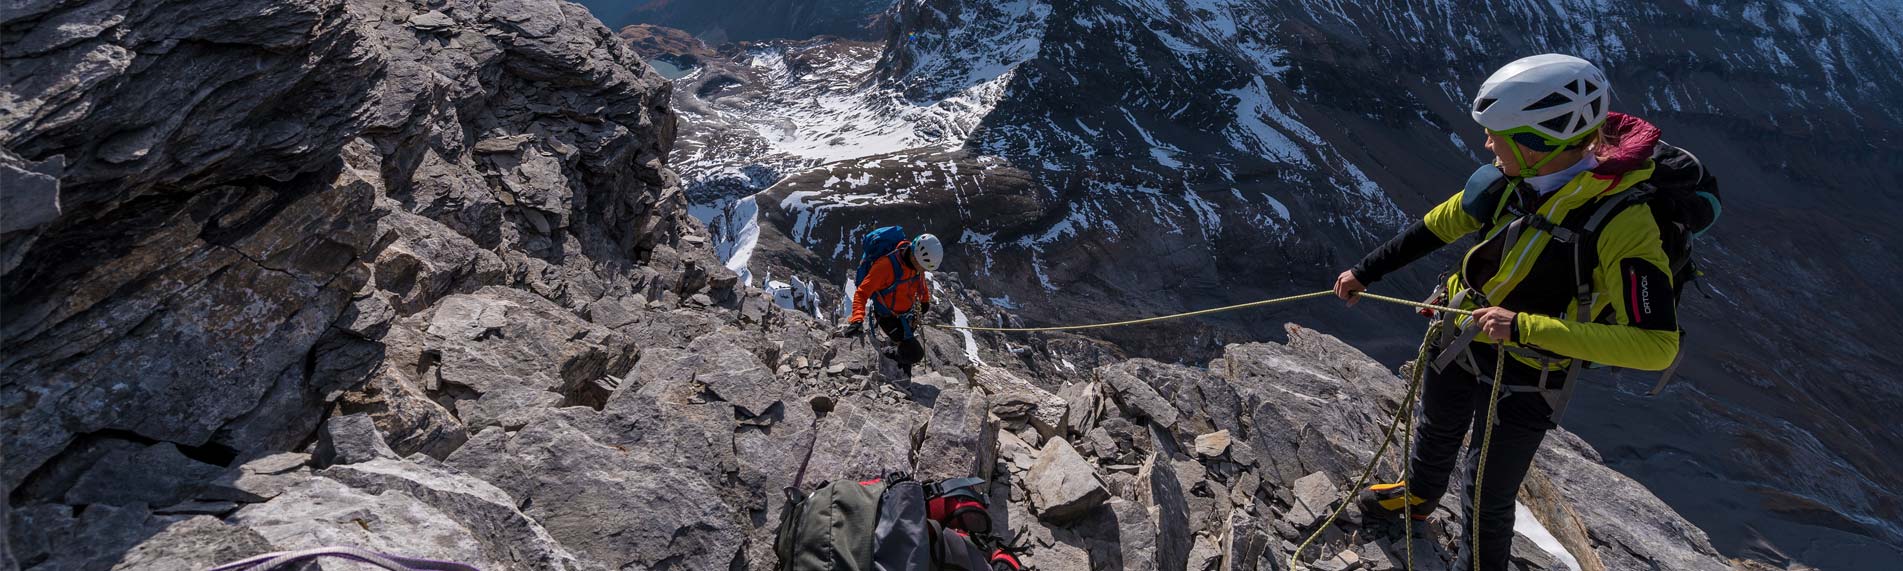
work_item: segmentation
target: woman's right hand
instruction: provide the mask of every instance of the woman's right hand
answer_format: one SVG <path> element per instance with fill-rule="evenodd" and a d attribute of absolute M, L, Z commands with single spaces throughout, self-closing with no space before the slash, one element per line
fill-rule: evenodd
<path fill-rule="evenodd" d="M 1359 298 L 1357 294 L 1367 289 L 1355 275 L 1353 270 L 1346 270 L 1338 276 L 1333 288 L 1335 294 L 1341 299 L 1346 301 L 1348 306 L 1352 306 L 1357 303 Z"/>

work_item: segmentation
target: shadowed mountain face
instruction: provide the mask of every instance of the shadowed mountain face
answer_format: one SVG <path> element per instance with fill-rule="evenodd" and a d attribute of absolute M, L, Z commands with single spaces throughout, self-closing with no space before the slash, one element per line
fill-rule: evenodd
<path fill-rule="evenodd" d="M 581 0 L 579 4 L 585 5 L 607 25 L 616 28 L 631 24 L 654 24 L 680 29 L 712 43 L 810 37 L 821 35 L 866 39 L 877 38 L 881 25 L 880 15 L 892 4 L 889 0 Z"/>
<path fill-rule="evenodd" d="M 1891 221 L 1903 203 L 1893 188 L 1903 169 L 1884 149 L 1903 137 L 1903 15 L 1881 2 L 1827 1 L 1740 5 L 1554 3 L 1502 5 L 1125 0 L 905 1 L 893 6 L 883 44 L 814 39 L 727 46 L 675 86 L 682 133 L 672 156 L 700 218 L 711 221 L 729 265 L 837 284 L 856 254 L 851 239 L 868 228 L 898 222 L 951 239 L 949 267 L 1027 326 L 1118 319 L 1320 289 L 1341 269 L 1453 191 L 1482 157 L 1480 132 L 1465 115 L 1471 91 L 1493 68 L 1522 55 L 1569 52 L 1601 63 L 1614 81 L 1614 108 L 1650 119 L 1719 174 L 1728 205 L 1721 223 L 1698 247 L 1707 274 L 1685 303 L 1688 361 L 1664 397 L 1642 398 L 1649 375 L 1595 374 L 1567 424 L 1600 446 L 1608 461 L 1638 478 L 1704 526 L 1727 553 L 1741 553 L 1756 535 L 1798 561 L 1827 568 L 1877 568 L 1901 555 L 1903 510 L 1879 477 L 1902 471 L 1903 429 L 1890 420 L 1889 403 L 1903 402 L 1896 378 L 1899 308 L 1884 300 L 1903 260 L 1892 247 L 1903 235 Z M 1408 357 L 1419 324 L 1406 311 L 1365 305 L 1351 312 L 1313 304 L 1098 336 L 1136 354 L 1195 361 L 1234 339 L 1277 338 L 1279 317 L 1297 315 L 1394 362 Z M 1416 296 L 1452 261 L 1446 252 L 1376 286 L 1389 294 Z"/>

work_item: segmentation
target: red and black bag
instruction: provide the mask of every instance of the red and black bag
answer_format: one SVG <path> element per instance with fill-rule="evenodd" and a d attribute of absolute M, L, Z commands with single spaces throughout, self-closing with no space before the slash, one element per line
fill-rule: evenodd
<path fill-rule="evenodd" d="M 979 478 L 964 478 L 923 484 L 899 472 L 884 477 L 863 481 L 842 480 L 823 484 L 815 491 L 803 495 L 790 488 L 775 545 L 782 571 L 1022 571 L 1014 556 L 996 547 L 985 497 L 977 488 L 986 482 Z"/>
<path fill-rule="evenodd" d="M 992 533 L 993 521 L 988 509 L 988 497 L 980 487 L 987 482 L 981 478 L 969 477 L 941 481 L 926 485 L 925 489 L 930 496 L 928 503 L 928 516 L 934 523 L 967 540 L 987 554 L 984 559 L 992 571 L 1022 571 L 1022 566 L 1015 556 L 1002 546 L 1000 540 Z"/>

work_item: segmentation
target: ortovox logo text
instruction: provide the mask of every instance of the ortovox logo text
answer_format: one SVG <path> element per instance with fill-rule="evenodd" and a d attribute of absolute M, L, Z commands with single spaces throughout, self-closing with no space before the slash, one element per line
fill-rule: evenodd
<path fill-rule="evenodd" d="M 1653 313 L 1649 303 L 1649 277 L 1640 278 L 1641 307 L 1644 314 L 1649 315 Z"/>

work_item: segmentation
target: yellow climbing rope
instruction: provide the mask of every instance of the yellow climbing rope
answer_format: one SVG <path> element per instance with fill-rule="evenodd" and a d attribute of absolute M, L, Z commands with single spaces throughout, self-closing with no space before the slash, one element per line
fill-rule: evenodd
<path fill-rule="evenodd" d="M 1262 300 L 1240 304 L 1160 316 L 1131 320 L 1091 324 L 1044 327 L 1009 328 L 962 326 L 937 324 L 931 326 L 945 329 L 973 331 L 1008 332 L 1040 332 L 1077 330 L 1135 325 L 1238 310 L 1335 295 L 1332 289 L 1303 294 Z M 1472 315 L 1471 311 L 1373 294 L 1364 291 L 1359 293 L 1359 297 L 1391 303 L 1467 316 Z"/>
<path fill-rule="evenodd" d="M 1497 419 L 1497 408 L 1503 383 L 1502 378 L 1507 357 L 1503 344 L 1495 343 L 1495 359 L 1496 363 L 1486 419 L 1486 427 L 1476 460 L 1475 474 L 1472 482 L 1474 499 L 1469 508 L 1468 518 L 1472 524 L 1469 559 L 1472 564 L 1469 568 L 1478 569 L 1479 555 L 1478 557 L 1480 519 L 1479 515 L 1483 477 L 1487 462 L 1487 455 Z"/>

